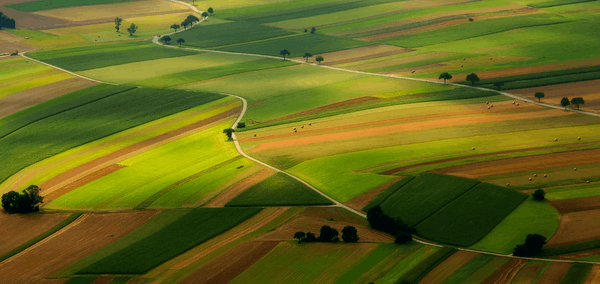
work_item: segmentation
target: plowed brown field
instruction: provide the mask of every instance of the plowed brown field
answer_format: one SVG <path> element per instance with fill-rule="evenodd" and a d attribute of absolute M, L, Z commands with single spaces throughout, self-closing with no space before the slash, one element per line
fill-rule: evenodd
<path fill-rule="evenodd" d="M 509 114 L 472 116 L 417 122 L 398 124 L 344 132 L 338 133 L 334 133 L 276 141 L 264 142 L 249 152 L 254 153 L 270 149 L 282 148 L 296 146 L 358 138 L 363 137 L 386 135 L 392 133 L 396 133 L 437 128 L 476 124 L 488 123 L 504 121 L 530 119 L 552 117 L 569 115 L 570 114 L 559 110 L 549 110 L 545 111 L 541 111 Z"/>
<path fill-rule="evenodd" d="M 517 94 L 527 98 L 537 100 L 533 95 L 537 92 L 544 92 L 545 98 L 541 101 L 556 105 L 560 105 L 560 99 L 564 97 L 581 97 L 586 101 L 582 108 L 587 110 L 591 109 L 596 110 L 600 110 L 600 91 L 598 87 L 600 84 L 600 80 L 590 80 L 592 81 L 587 81 L 561 84 L 523 89 L 512 90 L 508 93 Z"/>
<path fill-rule="evenodd" d="M 0 256 L 8 252 L 22 244 L 47 231 L 58 224 L 70 215 L 69 213 L 51 214 L 28 214 L 22 215 L 18 214 L 10 215 L 0 211 L 0 224 L 1 228 L 0 239 Z"/>
<path fill-rule="evenodd" d="M 105 246 L 112 243 L 136 229 L 147 222 L 160 212 L 158 211 L 145 211 L 141 212 L 116 213 L 94 214 L 85 214 L 61 230 L 20 253 L 0 263 L 0 283 L 34 283 L 87 256 Z"/>
<path fill-rule="evenodd" d="M 538 280 L 536 283 L 559 283 L 564 276 L 565 276 L 567 272 L 570 268 L 572 264 L 570 263 L 565 263 L 553 262 L 540 278 Z"/>
<path fill-rule="evenodd" d="M 474 258 L 480 254 L 470 252 L 462 251 L 458 251 L 437 266 L 422 279 L 419 283 L 422 284 L 438 284 L 443 282 L 455 272 Z"/>
<path fill-rule="evenodd" d="M 280 242 L 274 241 L 269 241 L 259 242 L 249 241 L 229 251 L 192 274 L 180 283 L 227 283 L 235 278 L 259 260 L 273 249 Z"/>
<path fill-rule="evenodd" d="M 600 209 L 600 196 L 595 196 L 593 197 L 588 197 L 571 199 L 557 200 L 550 200 L 549 202 L 562 214 Z"/>
<path fill-rule="evenodd" d="M 533 262 L 535 263 L 530 263 L 521 269 L 514 278 L 511 283 L 518 284 L 531 284 L 535 283 L 541 271 L 545 266 L 546 264 L 542 262 Z"/>
<path fill-rule="evenodd" d="M 592 269 L 583 283 L 584 284 L 589 284 L 600 283 L 600 265 L 594 265 L 593 264 Z"/>
<path fill-rule="evenodd" d="M 101 169 L 88 175 L 81 178 L 63 187 L 51 192 L 44 197 L 44 204 L 48 204 L 51 201 L 77 188 L 85 185 L 95 180 L 99 179 L 103 177 L 119 170 L 120 169 L 124 168 L 124 166 L 114 164 Z"/>
<path fill-rule="evenodd" d="M 481 283 L 488 284 L 498 284 L 511 283 L 512 279 L 522 267 L 526 265 L 527 261 L 522 259 L 512 259 L 506 263 L 487 278 Z"/>
<path fill-rule="evenodd" d="M 448 168 L 436 171 L 440 173 L 469 178 L 476 178 L 492 176 L 542 169 L 547 169 L 559 167 L 597 163 L 600 158 L 600 148 L 593 150 L 576 151 L 535 156 L 523 157 L 501 160 L 472 164 Z"/>
<path fill-rule="evenodd" d="M 49 100 L 96 84 L 95 82 L 79 78 L 73 78 L 24 91 L 7 97 L 0 100 L 0 118 Z M 2 42 L 0 42 L 0 46 L 3 46 Z"/>
<path fill-rule="evenodd" d="M 593 210 L 591 211 L 577 212 L 560 216 L 560 224 L 559 228 L 553 237 L 547 242 L 547 247 L 558 247 L 566 245 L 598 239 L 600 239 L 600 210 Z"/>

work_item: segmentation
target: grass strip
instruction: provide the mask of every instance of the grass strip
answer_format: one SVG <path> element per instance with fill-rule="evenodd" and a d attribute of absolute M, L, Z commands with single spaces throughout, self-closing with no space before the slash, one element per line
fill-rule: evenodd
<path fill-rule="evenodd" d="M 593 66 L 560 70 L 527 74 L 513 76 L 509 76 L 497 78 L 483 79 L 475 83 L 475 86 L 488 85 L 493 84 L 497 82 L 502 82 L 506 83 L 510 82 L 528 80 L 541 79 L 553 77 L 558 77 L 566 75 L 578 74 L 591 73 L 600 71 L 600 65 L 596 66 Z M 467 81 L 459 81 L 457 83 L 471 86 L 471 82 Z"/>
<path fill-rule="evenodd" d="M 354 283 L 362 275 L 368 272 L 369 270 L 382 261 L 397 249 L 399 245 L 387 243 L 389 244 L 382 244 L 357 265 L 340 277 L 334 284 L 339 284 Z"/>
<path fill-rule="evenodd" d="M 547 257 L 560 255 L 565 254 L 578 252 L 600 248 L 600 239 L 588 241 L 567 245 L 554 248 L 544 248 L 540 254 L 536 255 L 536 257 Z"/>
<path fill-rule="evenodd" d="M 560 284 L 579 284 L 583 283 L 586 279 L 592 268 L 591 264 L 576 263 L 574 264 L 573 264 L 559 283 Z"/>
<path fill-rule="evenodd" d="M 452 247 L 445 247 L 437 251 L 414 267 L 394 283 L 417 283 L 438 265 L 449 257 L 457 251 L 457 249 Z"/>
<path fill-rule="evenodd" d="M 414 176 L 406 176 L 394 184 L 393 184 L 375 198 L 368 204 L 364 207 L 361 209 L 366 212 L 372 208 L 383 203 L 386 199 L 392 195 L 402 187 L 415 178 Z"/>
<path fill-rule="evenodd" d="M 502 86 L 502 90 L 508 90 L 528 88 L 539 87 L 544 86 L 561 84 L 570 83 L 593 80 L 600 79 L 600 71 L 596 72 L 593 72 L 577 74 L 573 74 L 561 76 L 547 78 L 543 78 L 531 80 L 527 80 L 517 81 L 506 83 Z M 487 88 L 496 88 L 491 84 L 482 85 L 480 86 Z"/>
<path fill-rule="evenodd" d="M 36 1 L 20 3 L 6 5 L 6 7 L 19 11 L 24 12 L 33 12 L 51 9 L 70 7 L 76 6 L 93 5 L 107 4 L 133 1 L 135 0 L 74 0 L 39 0 L 41 1 Z"/>
<path fill-rule="evenodd" d="M 73 213 L 68 217 L 64 220 L 49 230 L 39 235 L 25 243 L 14 249 L 1 256 L 0 257 L 0 262 L 1 262 L 23 251 L 38 242 L 55 233 L 69 224 L 78 218 L 83 214 L 81 213 Z"/>
<path fill-rule="evenodd" d="M 548 1 L 537 3 L 528 4 L 528 6 L 535 8 L 547 8 L 551 7 L 569 5 L 573 4 L 589 2 L 594 2 L 599 0 L 551 0 L 549 1 Z"/>

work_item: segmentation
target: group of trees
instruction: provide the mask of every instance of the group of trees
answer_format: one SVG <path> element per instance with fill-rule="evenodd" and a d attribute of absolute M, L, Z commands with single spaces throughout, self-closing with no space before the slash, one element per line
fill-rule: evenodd
<path fill-rule="evenodd" d="M 170 27 L 173 28 L 176 26 L 178 27 L 174 29 L 176 30 L 181 26 L 183 26 L 185 30 L 189 26 L 193 26 L 194 23 L 200 21 L 200 19 L 193 15 L 188 15 L 188 17 L 182 22 L 180 26 L 175 24 Z M 204 13 L 206 13 L 205 11 Z M 204 14 L 203 15 L 204 17 Z M 208 17 L 208 14 L 207 15 Z"/>
<path fill-rule="evenodd" d="M 131 37 L 132 36 L 134 35 L 138 28 L 138 26 L 133 23 L 127 28 L 127 31 Z M 118 32 L 120 31 L 120 27 L 122 23 L 123 19 L 119 17 L 116 17 L 114 21 L 115 25 L 116 32 Z"/>
<path fill-rule="evenodd" d="M 285 60 L 287 55 L 288 56 L 292 54 L 286 49 L 284 49 L 280 51 L 280 55 L 283 56 L 283 60 Z M 306 60 L 307 63 L 310 57 L 311 59 L 313 56 L 314 55 L 309 52 L 305 52 L 305 53 L 303 56 Z M 324 59 L 322 56 L 318 56 L 314 59 L 318 62 L 319 66 L 321 62 L 325 60 Z"/>
<path fill-rule="evenodd" d="M 399 219 L 394 219 L 384 213 L 379 205 L 377 205 L 368 210 L 367 215 L 367 220 L 370 224 L 372 228 L 378 230 L 383 231 L 395 236 L 396 238 L 395 242 L 398 244 L 403 244 L 413 240 L 411 235 L 416 234 L 416 229 L 406 224 Z"/>
<path fill-rule="evenodd" d="M 159 39 L 167 44 L 169 44 L 172 39 L 170 36 L 167 35 L 160 38 L 162 39 Z M 186 42 L 185 41 L 183 38 L 178 38 L 176 42 L 179 43 L 180 48 L 182 44 Z"/>
<path fill-rule="evenodd" d="M 561 101 L 561 106 L 565 108 L 565 110 L 567 106 L 572 105 L 576 106 L 577 110 L 579 110 L 580 105 L 586 104 L 583 98 L 579 97 L 574 98 L 569 101 L 569 100 L 567 97 L 563 97 Z"/>
<path fill-rule="evenodd" d="M 15 29 L 16 27 L 16 22 L 14 19 L 10 18 L 6 15 L 1 12 L 0 13 L 0 31 L 2 28 L 6 28 Z"/>
<path fill-rule="evenodd" d="M 43 202 L 43 198 L 40 194 L 41 190 L 37 185 L 32 185 L 22 191 L 22 195 L 15 191 L 11 191 L 2 195 L 1 199 L 1 203 L 4 210 L 8 213 L 27 213 L 39 211 L 39 204 Z"/>
<path fill-rule="evenodd" d="M 339 232 L 335 229 L 327 225 L 321 227 L 319 238 L 314 233 L 310 232 L 305 233 L 301 231 L 295 233 L 294 238 L 298 240 L 298 243 L 307 242 L 331 242 L 335 243 L 340 241 Z M 353 226 L 345 226 L 342 230 L 342 240 L 347 243 L 351 243 L 356 242 L 360 239 L 358 236 L 357 229 Z"/>
<path fill-rule="evenodd" d="M 528 234 L 524 244 L 518 245 L 515 248 L 513 254 L 514 256 L 525 257 L 530 257 L 535 255 L 541 252 L 543 247 L 546 243 L 546 239 L 543 235 L 537 234 Z"/>

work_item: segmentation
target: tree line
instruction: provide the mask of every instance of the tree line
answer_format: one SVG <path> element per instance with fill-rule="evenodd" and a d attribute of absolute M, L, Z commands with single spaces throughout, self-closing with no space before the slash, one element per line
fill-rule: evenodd
<path fill-rule="evenodd" d="M 16 21 L 1 12 L 0 13 L 0 30 L 4 28 L 15 29 L 16 27 Z"/>
<path fill-rule="evenodd" d="M 310 232 L 306 232 L 299 231 L 294 234 L 294 239 L 297 239 L 299 244 L 305 242 L 305 243 L 316 242 L 321 242 L 336 243 L 340 241 L 339 232 L 335 229 L 327 225 L 323 225 L 320 230 L 320 234 L 318 238 L 314 233 Z M 357 230 L 354 226 L 345 226 L 342 230 L 342 240 L 347 243 L 355 243 L 360 239 L 358 235 Z"/>
<path fill-rule="evenodd" d="M 43 203 L 43 198 L 40 194 L 41 190 L 37 185 L 32 185 L 27 188 L 23 190 L 21 194 L 15 191 L 11 191 L 2 195 L 1 200 L 1 205 L 5 212 L 10 213 L 28 213 L 35 212 L 39 211 L 39 204 Z"/>

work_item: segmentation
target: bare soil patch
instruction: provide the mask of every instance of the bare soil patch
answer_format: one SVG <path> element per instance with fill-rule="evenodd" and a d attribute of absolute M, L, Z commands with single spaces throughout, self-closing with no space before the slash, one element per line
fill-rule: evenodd
<path fill-rule="evenodd" d="M 357 38 L 359 40 L 369 41 L 387 39 L 399 36 L 425 32 L 444 28 L 469 22 L 469 18 L 455 19 L 451 19 L 451 17 L 447 16 L 445 17 L 449 17 L 448 21 L 433 24 L 415 28 L 369 36 L 365 37 Z M 491 15 L 474 16 L 470 18 L 476 21 L 488 19 L 510 17 L 531 14 L 542 13 L 542 11 L 528 7 L 523 8 L 523 6 L 516 4 L 511 5 L 477 10 L 471 10 L 473 11 L 480 11 L 474 13 L 485 13 L 505 11 L 512 11 L 514 12 Z M 464 11 L 460 11 L 462 16 L 469 14 Z M 451 12 L 449 13 L 444 13 L 442 15 L 455 14 Z"/>
<path fill-rule="evenodd" d="M 387 189 L 393 184 L 401 179 L 403 177 L 398 177 L 374 189 L 355 197 L 349 201 L 344 204 L 356 210 L 360 211 L 375 198 L 381 193 Z"/>
<path fill-rule="evenodd" d="M 560 216 L 560 224 L 559 228 L 553 237 L 547 242 L 547 247 L 557 247 L 598 239 L 600 238 L 600 210 L 594 210 L 590 211 L 576 212 Z"/>
<path fill-rule="evenodd" d="M 77 188 L 85 185 L 89 183 L 119 170 L 125 167 L 125 166 L 114 164 L 109 166 L 108 166 L 91 173 L 73 182 L 68 184 L 65 186 L 51 192 L 44 196 L 44 204 L 48 204 L 51 201 Z"/>
<path fill-rule="evenodd" d="M 265 168 L 257 173 L 233 185 L 227 189 L 203 207 L 222 207 L 234 198 L 249 188 L 275 174 L 277 172 L 269 168 Z"/>
<path fill-rule="evenodd" d="M 0 211 L 0 223 L 2 227 L 2 232 L 0 235 L 0 256 L 16 248 L 20 245 L 47 231 L 58 224 L 70 215 L 69 213 L 51 214 L 18 214 L 10 215 Z"/>
<path fill-rule="evenodd" d="M 540 264 L 533 264 L 524 267 L 520 270 L 514 278 L 511 283 L 518 284 L 531 284 L 535 283 L 540 273 L 540 272 L 544 266 Z"/>
<path fill-rule="evenodd" d="M 97 83 L 80 78 L 72 78 L 66 80 L 42 86 L 21 92 L 2 99 L 0 101 L 0 118 L 4 117 L 30 107 L 66 94 L 72 92 L 95 85 Z"/>
<path fill-rule="evenodd" d="M 600 265 L 593 265 L 592 268 L 587 277 L 583 283 L 583 284 L 587 284 L 600 283 Z"/>
<path fill-rule="evenodd" d="M 593 250 L 589 250 L 577 252 L 572 253 L 553 256 L 553 258 L 564 259 L 577 259 L 587 257 L 600 255 L 600 249 L 591 249 Z"/>
<path fill-rule="evenodd" d="M 366 219 L 361 218 L 350 212 L 342 208 L 336 207 L 308 207 L 303 211 L 303 215 L 306 216 L 320 219 L 353 224 L 365 226 L 368 226 L 369 224 Z"/>
<path fill-rule="evenodd" d="M 576 212 L 593 210 L 600 209 L 600 196 L 596 196 L 592 197 L 588 197 L 571 199 L 557 200 L 548 200 L 561 214 L 566 214 Z"/>
<path fill-rule="evenodd" d="M 303 145 L 358 138 L 383 135 L 388 135 L 391 133 L 396 133 L 437 128 L 497 122 L 541 118 L 570 115 L 561 110 L 548 110 L 546 111 L 541 111 L 521 113 L 494 115 L 485 115 L 477 116 L 477 115 L 462 117 L 408 123 L 377 127 L 365 129 L 319 135 L 276 141 L 264 142 L 249 152 L 253 153 L 270 149 L 282 148 Z"/>
<path fill-rule="evenodd" d="M 306 232 L 312 232 L 318 235 L 322 226 L 327 225 L 337 230 L 338 230 L 341 238 L 341 232 L 344 227 L 349 225 L 353 225 L 357 230 L 360 238 L 359 242 L 394 242 L 394 237 L 385 233 L 374 230 L 365 226 L 346 223 L 348 222 L 334 221 L 329 221 L 324 219 L 307 216 L 299 216 L 283 225 L 275 231 L 268 233 L 261 237 L 257 238 L 258 240 L 271 241 L 279 241 L 294 240 L 293 236 L 295 232 L 301 231 Z"/>
<path fill-rule="evenodd" d="M 449 277 L 479 254 L 470 252 L 462 251 L 458 251 L 437 266 L 422 279 L 419 283 L 426 284 L 438 284 L 442 283 Z"/>
<path fill-rule="evenodd" d="M 14 35 L 5 31 L 0 31 L 0 53 L 12 53 L 16 51 L 22 52 L 25 51 L 33 50 L 34 48 L 26 44 L 26 40 L 20 37 Z"/>
<path fill-rule="evenodd" d="M 115 164 L 123 160 L 149 150 L 165 143 L 176 140 L 194 133 L 205 126 L 210 124 L 227 118 L 240 112 L 241 107 L 239 107 L 197 122 L 166 133 L 157 136 L 124 148 L 76 167 L 64 172 L 41 184 L 40 187 L 43 189 L 42 194 L 47 195 L 58 189 L 66 186 L 105 167 Z"/>
<path fill-rule="evenodd" d="M 571 263 L 567 263 L 553 262 L 540 278 L 538 280 L 536 283 L 559 283 L 566 274 L 567 272 L 570 268 L 572 264 Z"/>
<path fill-rule="evenodd" d="M 527 261 L 522 259 L 512 259 L 506 263 L 487 278 L 482 283 L 486 284 L 490 284 L 511 283 L 512 279 L 522 267 L 526 265 Z"/>
<path fill-rule="evenodd" d="M 15 19 L 17 28 L 21 29 L 21 28 L 37 30 L 42 29 L 48 29 L 53 28 L 70 26 L 71 22 L 61 19 L 41 15 L 37 15 L 32 13 L 23 12 L 12 9 L 2 6 L 0 6 L 0 12 L 4 13 L 9 17 Z"/>
<path fill-rule="evenodd" d="M 110 281 L 114 279 L 111 277 L 99 277 L 95 279 L 89 284 L 105 284 L 110 282 Z"/>
<path fill-rule="evenodd" d="M 249 241 L 231 250 L 226 253 L 195 272 L 181 282 L 182 283 L 227 283 L 235 278 L 263 257 L 280 243 L 276 241 L 260 241 L 262 242 Z"/>
<path fill-rule="evenodd" d="M 196 261 L 224 246 L 235 241 L 244 236 L 249 234 L 266 225 L 290 209 L 289 207 L 280 207 L 272 213 L 266 217 L 258 221 L 252 218 L 233 228 L 229 231 L 221 235 L 225 235 L 239 227 L 247 226 L 246 228 L 235 233 L 209 246 L 205 249 L 194 255 L 178 263 L 171 268 L 175 270 L 184 268 Z M 248 226 L 247 225 L 252 222 L 254 222 L 252 225 Z M 211 242 L 210 240 L 207 244 Z"/>
<path fill-rule="evenodd" d="M 159 213 L 159 211 L 145 211 L 139 212 L 92 214 L 85 214 L 63 229 L 41 241 L 24 251 L 0 263 L 0 282 L 5 283 L 16 282 L 20 283 L 27 282 L 35 282 L 49 276 L 67 266 L 87 256 L 103 247 L 112 243 L 136 229 L 147 222 Z"/>
<path fill-rule="evenodd" d="M 590 164 L 598 162 L 600 155 L 600 148 L 593 150 L 587 150 L 567 152 L 507 159 L 471 164 L 459 166 L 438 170 L 439 173 L 475 179 L 478 178 L 528 171 L 542 169 L 546 169 L 569 166 Z"/>

